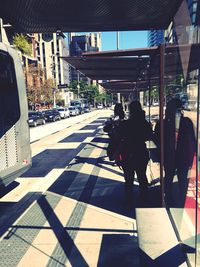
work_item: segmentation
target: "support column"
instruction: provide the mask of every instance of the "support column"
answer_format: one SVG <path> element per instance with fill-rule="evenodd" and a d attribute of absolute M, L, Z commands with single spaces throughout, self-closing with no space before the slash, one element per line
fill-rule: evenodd
<path fill-rule="evenodd" d="M 3 21 L 0 17 L 0 42 L 3 42 Z"/>
<path fill-rule="evenodd" d="M 164 96 L 164 66 L 165 46 L 166 45 L 162 44 L 160 46 L 160 81 L 159 100 L 159 109 L 160 127 L 160 176 L 161 186 L 162 202 L 162 206 L 165 207 L 165 196 L 164 179 L 163 175 L 164 161 L 164 127 L 163 114 Z"/>

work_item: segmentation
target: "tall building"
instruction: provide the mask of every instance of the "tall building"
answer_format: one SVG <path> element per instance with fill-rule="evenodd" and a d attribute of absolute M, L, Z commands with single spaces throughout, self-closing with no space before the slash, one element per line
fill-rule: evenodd
<path fill-rule="evenodd" d="M 46 79 L 52 78 L 54 81 L 57 87 L 64 84 L 69 84 L 69 67 L 68 63 L 61 59 L 60 57 L 69 55 L 69 51 L 65 37 L 65 35 L 61 33 L 42 33 L 38 34 L 38 50 L 37 48 L 38 59 L 45 73 Z"/>
<path fill-rule="evenodd" d="M 156 46 L 164 42 L 164 31 L 162 30 L 151 30 L 149 31 L 148 32 L 148 46 L 153 47 L 151 46 Z"/>
<path fill-rule="evenodd" d="M 192 28 L 195 26 L 196 22 L 197 10 L 197 6 L 198 0 L 188 0 L 183 2 L 179 10 L 179 14 L 176 15 L 173 22 L 172 21 L 168 28 L 165 32 L 165 37 L 166 43 L 171 43 L 175 44 L 179 43 L 179 44 L 183 43 L 183 44 L 187 43 L 200 42 L 199 40 L 195 40 L 197 39 L 199 35 L 196 31 L 197 31 L 197 27 L 196 29 Z M 182 24 L 186 24 L 189 26 L 185 27 L 182 27 L 179 25 L 181 20 Z"/>
<path fill-rule="evenodd" d="M 90 33 L 83 35 L 75 35 L 74 33 L 70 33 L 72 34 L 69 34 L 69 38 L 70 56 L 78 56 L 82 55 L 83 52 L 96 52 L 100 50 L 101 50 L 101 34 L 99 33 Z M 70 82 L 72 82 L 74 80 L 83 80 L 87 83 L 89 84 L 93 83 L 90 79 L 79 73 L 72 67 L 70 67 Z"/>

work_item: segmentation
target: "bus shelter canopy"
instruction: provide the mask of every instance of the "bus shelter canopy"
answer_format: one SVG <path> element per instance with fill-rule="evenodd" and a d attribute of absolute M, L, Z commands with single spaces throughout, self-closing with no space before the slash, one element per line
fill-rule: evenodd
<path fill-rule="evenodd" d="M 149 89 L 149 86 L 157 85 L 158 80 L 155 81 L 151 80 L 141 80 L 137 81 L 110 81 L 99 83 L 105 90 L 110 92 L 114 93 L 118 92 L 123 93 L 131 92 L 135 90 L 140 91 L 145 91 Z"/>
<path fill-rule="evenodd" d="M 58 31 L 66 32 L 109 31 L 136 30 L 166 29 L 169 25 L 181 4 L 182 0 L 128 0 L 124 1 L 108 0 L 78 0 L 74 1 L 68 0 L 50 0 L 46 1 L 42 0 L 0 0 L 0 16 L 5 21 L 11 24 L 18 32 L 41 33 L 50 33 Z"/>
<path fill-rule="evenodd" d="M 136 80 L 140 78 L 141 73 L 144 69 L 147 64 L 149 59 L 148 57 L 144 58 L 140 58 L 132 57 L 134 58 L 110 57 L 60 57 L 64 59 L 77 70 L 86 76 L 93 80 Z"/>
<path fill-rule="evenodd" d="M 150 84 L 151 86 L 155 85 L 159 85 L 160 59 L 160 50 L 158 46 L 149 48 L 128 50 L 121 50 L 105 52 L 85 53 L 81 56 L 77 57 L 61 57 L 76 69 L 86 76 L 94 80 L 103 80 L 107 82 L 101 84 L 106 90 L 115 90 L 117 91 L 137 88 L 137 90 L 146 90 Z M 200 61 L 199 57 L 200 45 L 198 44 L 194 44 L 192 45 L 184 45 L 166 46 L 164 54 L 164 77 L 165 81 L 174 80 L 174 75 L 183 74 L 186 80 L 190 72 L 198 68 Z"/>

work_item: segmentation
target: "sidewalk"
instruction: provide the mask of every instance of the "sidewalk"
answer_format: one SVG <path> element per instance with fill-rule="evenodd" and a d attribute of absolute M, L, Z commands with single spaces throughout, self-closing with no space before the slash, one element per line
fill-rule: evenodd
<path fill-rule="evenodd" d="M 121 170 L 108 161 L 105 148 L 107 144 L 108 137 L 102 132 L 102 125 L 105 119 L 101 117 L 80 130 L 79 133 L 92 133 L 91 129 L 95 129 L 94 135 L 89 136 L 85 135 L 87 142 L 82 142 L 73 160 L 65 165 L 60 158 L 60 165 L 46 175 L 48 182 L 43 186 L 42 181 L 40 191 L 33 187 L 22 199 L 15 203 L 0 202 L 5 211 L 0 220 L 0 231 L 1 235 L 0 244 L 0 266 L 19 267 L 65 266 L 82 267 L 112 267 L 123 266 L 128 267 L 139 266 L 139 254 L 135 214 L 135 207 L 141 205 L 138 199 L 138 186 L 136 180 L 132 195 L 127 197 L 124 188 L 124 180 Z M 149 182 L 153 177 L 157 165 L 151 161 L 148 168 Z M 58 142 L 56 148 L 52 153 L 56 153 L 61 157 L 61 142 Z M 152 190 L 149 205 L 157 205 Z M 49 161 L 49 168 L 53 163 L 53 154 L 48 158 L 49 151 L 45 158 Z M 74 139 L 69 136 L 62 142 L 73 144 Z M 37 175 L 32 170 L 28 176 L 35 179 Z"/>

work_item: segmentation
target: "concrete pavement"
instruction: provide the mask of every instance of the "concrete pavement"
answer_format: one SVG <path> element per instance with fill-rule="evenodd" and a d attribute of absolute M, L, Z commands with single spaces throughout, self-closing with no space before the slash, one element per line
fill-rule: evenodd
<path fill-rule="evenodd" d="M 40 267 L 47 266 L 65 266 L 82 267 L 86 266 L 95 267 L 139 266 L 139 254 L 135 214 L 135 207 L 142 205 L 138 198 L 138 188 L 137 180 L 131 194 L 127 195 L 124 189 L 124 180 L 121 170 L 105 157 L 108 137 L 102 131 L 103 123 L 109 113 L 103 111 L 86 122 L 72 128 L 64 129 L 48 137 L 42 139 L 32 144 L 33 152 L 33 167 L 11 186 L 12 190 L 0 199 L 0 208 L 2 212 L 0 218 L 0 266 Z M 156 177 L 155 171 L 158 164 L 150 161 L 148 171 L 149 182 Z M 152 201 L 152 206 L 158 205 Z"/>

